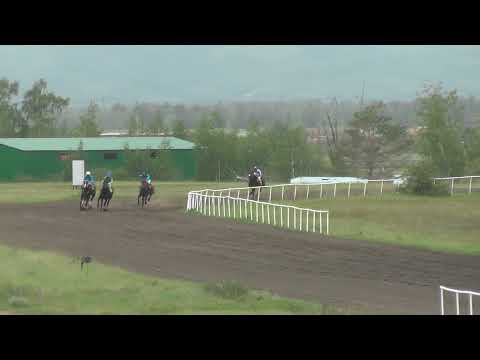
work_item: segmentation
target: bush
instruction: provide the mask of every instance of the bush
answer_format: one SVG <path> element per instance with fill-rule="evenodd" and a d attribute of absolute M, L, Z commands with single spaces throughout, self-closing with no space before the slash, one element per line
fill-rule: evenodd
<path fill-rule="evenodd" d="M 436 176 L 436 168 L 430 162 L 424 161 L 410 167 L 407 172 L 407 183 L 400 187 L 400 192 L 412 194 L 431 196 L 445 196 L 449 194 L 448 185 L 446 184 L 434 184 L 433 178 Z"/>
<path fill-rule="evenodd" d="M 248 289 L 242 285 L 236 282 L 232 281 L 223 281 L 216 284 L 208 284 L 204 287 L 207 292 L 219 297 L 231 300 L 242 298 L 248 294 Z"/>

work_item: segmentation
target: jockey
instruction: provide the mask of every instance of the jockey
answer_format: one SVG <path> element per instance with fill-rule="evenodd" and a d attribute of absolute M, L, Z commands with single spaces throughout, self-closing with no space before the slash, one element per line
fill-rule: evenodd
<path fill-rule="evenodd" d="M 144 171 L 140 176 L 143 182 L 144 180 L 148 183 L 147 184 L 151 185 L 152 183 L 152 179 L 150 175 L 147 171 Z"/>
<path fill-rule="evenodd" d="M 262 173 L 260 169 L 256 166 L 254 166 L 253 171 L 253 172 L 261 181 L 262 177 Z"/>
<path fill-rule="evenodd" d="M 90 184 L 94 183 L 93 182 L 93 178 L 90 171 L 86 171 L 84 179 L 84 183 L 85 185 Z"/>

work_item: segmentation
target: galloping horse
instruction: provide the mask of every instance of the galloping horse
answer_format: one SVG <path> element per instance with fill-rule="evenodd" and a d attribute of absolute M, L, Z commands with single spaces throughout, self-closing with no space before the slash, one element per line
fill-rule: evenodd
<path fill-rule="evenodd" d="M 99 207 L 105 211 L 107 211 L 110 202 L 113 196 L 113 187 L 110 192 L 110 184 L 104 181 L 102 187 L 101 192 L 97 201 L 97 208 L 100 208 Z"/>
<path fill-rule="evenodd" d="M 249 199 L 254 199 L 255 197 L 255 193 L 256 189 L 255 187 L 261 186 L 265 186 L 265 182 L 263 178 L 263 175 L 261 179 L 256 176 L 255 174 L 251 173 L 248 176 L 248 187 L 253 187 L 250 191 L 249 195 Z M 261 193 L 261 188 L 259 190 Z"/>
<path fill-rule="evenodd" d="M 140 198 L 142 198 L 142 209 L 149 201 L 150 203 L 151 198 L 154 193 L 154 189 L 153 185 L 149 184 L 148 184 L 146 180 L 143 180 L 141 185 L 139 194 L 137 198 L 137 202 L 139 206 L 140 204 Z"/>
<path fill-rule="evenodd" d="M 80 210 L 88 209 L 89 202 L 91 201 L 95 198 L 96 192 L 94 184 L 90 183 L 86 184 L 85 183 L 82 185 L 82 189 L 80 203 Z"/>

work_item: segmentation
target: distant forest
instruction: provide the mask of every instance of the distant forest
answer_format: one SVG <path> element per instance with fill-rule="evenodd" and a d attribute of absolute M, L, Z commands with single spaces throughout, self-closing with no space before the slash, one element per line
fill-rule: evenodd
<path fill-rule="evenodd" d="M 128 123 L 132 114 L 137 114 L 147 125 L 153 122 L 156 117 L 160 115 L 165 125 L 171 129 L 174 125 L 175 120 L 182 120 L 186 128 L 195 128 L 201 119 L 214 111 L 218 114 L 225 128 L 240 129 L 246 129 L 253 120 L 263 127 L 269 127 L 277 121 L 290 123 L 294 125 L 301 125 L 307 128 L 321 128 L 327 112 L 335 111 L 340 127 L 348 123 L 353 117 L 354 113 L 360 111 L 363 107 L 361 103 L 350 101 L 337 102 L 333 99 L 328 102 L 324 100 L 314 100 L 290 102 L 258 102 L 218 103 L 210 106 L 198 105 L 138 103 L 135 107 L 118 104 L 104 106 L 100 101 L 97 116 L 98 125 L 103 129 L 128 129 Z M 397 101 L 385 103 L 386 112 L 393 120 L 406 127 L 416 127 L 416 101 Z M 475 127 L 480 124 L 480 98 L 469 97 L 471 98 L 460 98 L 459 102 L 464 107 L 464 127 Z M 68 109 L 63 116 L 69 128 L 79 125 L 79 118 L 88 108 Z"/>

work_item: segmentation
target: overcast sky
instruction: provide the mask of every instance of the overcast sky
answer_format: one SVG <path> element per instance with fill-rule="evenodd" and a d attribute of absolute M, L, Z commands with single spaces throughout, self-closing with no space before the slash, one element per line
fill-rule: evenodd
<path fill-rule="evenodd" d="M 342 99 L 354 99 L 361 95 L 364 79 L 366 83 L 366 99 L 399 100 L 413 99 L 425 82 L 442 82 L 445 87 L 458 89 L 462 95 L 480 96 L 480 46 L 332 46 L 92 46 L 4 46 L 0 47 L 0 76 L 19 81 L 22 94 L 36 80 L 43 77 L 48 83 L 50 88 L 59 95 L 70 97 L 73 105 L 82 105 L 93 99 L 105 98 L 106 104 L 118 101 L 130 103 L 137 101 L 199 103 L 236 100 L 276 100 L 302 98 L 327 98 L 335 96 Z"/>

